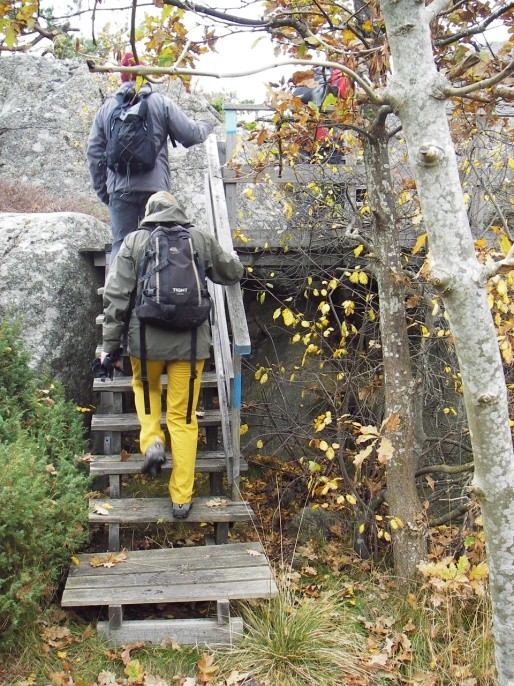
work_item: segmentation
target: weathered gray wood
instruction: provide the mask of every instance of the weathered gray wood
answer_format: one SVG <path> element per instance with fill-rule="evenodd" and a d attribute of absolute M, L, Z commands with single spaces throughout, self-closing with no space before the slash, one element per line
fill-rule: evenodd
<path fill-rule="evenodd" d="M 220 597 L 227 597 L 231 600 L 272 597 L 274 582 L 267 578 L 244 581 L 232 577 L 229 581 L 214 581 L 208 584 L 155 586 L 139 586 L 119 587 L 95 590 L 90 588 L 80 589 L 64 589 L 61 603 L 63 607 L 84 606 L 113 605 L 117 604 L 128 605 L 162 603 L 176 603 L 189 602 L 193 599 L 198 602 L 213 601 Z"/>
<path fill-rule="evenodd" d="M 206 142 L 206 148 L 209 176 L 210 194 L 214 217 L 216 222 L 216 236 L 222 247 L 228 252 L 233 251 L 233 246 L 227 209 L 222 174 L 220 166 L 216 141 L 214 136 L 209 136 Z M 235 350 L 240 350 L 239 354 L 251 354 L 251 345 L 241 292 L 239 284 L 225 287 L 228 308 L 232 330 Z"/>
<path fill-rule="evenodd" d="M 103 393 L 112 392 L 132 392 L 132 376 L 115 376 L 112 380 L 108 379 L 103 382 L 100 378 L 95 378 L 93 382 L 93 390 Z M 201 381 L 202 388 L 207 388 L 216 387 L 217 381 L 215 372 L 204 372 Z M 167 375 L 162 374 L 161 381 L 163 390 L 167 388 Z"/>
<path fill-rule="evenodd" d="M 199 546 L 180 548 L 158 548 L 141 551 L 130 551 L 125 561 L 107 569 L 101 568 L 101 572 L 90 564 L 95 558 L 102 557 L 102 553 L 82 553 L 77 555 L 80 565 L 71 567 L 68 578 L 87 576 L 96 576 L 100 573 L 111 576 L 122 575 L 129 573 L 136 573 L 142 569 L 146 572 L 152 571 L 156 572 L 188 569 L 193 570 L 229 566 L 233 568 L 248 566 L 268 565 L 261 542 L 252 541 L 241 543 L 231 543 L 226 546 L 215 546 L 211 547 Z"/>
<path fill-rule="evenodd" d="M 104 415 L 96 414 L 92 417 L 91 429 L 94 431 L 139 431 L 140 425 L 136 413 L 128 413 L 124 414 L 108 414 Z M 220 425 L 221 419 L 219 410 L 204 410 L 203 415 L 198 417 L 198 423 L 200 427 Z M 166 428 L 165 415 L 163 414 L 161 418 L 161 427 Z"/>
<path fill-rule="evenodd" d="M 227 625 L 230 621 L 230 605 L 228 599 L 217 600 L 217 620 L 219 625 Z"/>
<path fill-rule="evenodd" d="M 186 564 L 183 569 L 170 571 L 127 573 L 128 574 L 105 575 L 100 572 L 95 576 L 69 578 L 65 589 L 70 593 L 83 589 L 89 590 L 92 595 L 97 597 L 100 590 L 103 598 L 109 599 L 112 593 L 116 594 L 120 588 L 125 588 L 123 604 L 134 604 L 128 599 L 139 597 L 141 588 L 146 593 L 148 588 L 162 589 L 166 587 L 174 588 L 171 592 L 184 601 L 200 599 L 195 593 L 195 588 L 219 586 L 235 582 L 235 571 L 233 567 L 190 570 Z M 270 576 L 269 569 L 265 565 L 258 566 L 237 567 L 237 584 L 243 587 L 256 581 L 268 580 Z M 204 594 L 213 592 L 209 591 L 199 591 L 208 600 L 213 598 Z M 120 568 L 124 569 L 124 563 L 119 563 Z M 101 604 L 112 604 L 104 600 Z M 158 593 L 164 592 L 160 589 Z"/>
<path fill-rule="evenodd" d="M 108 536 L 108 552 L 119 552 L 121 547 L 120 536 L 120 524 L 115 523 L 109 525 Z"/>
<path fill-rule="evenodd" d="M 216 619 L 156 620 L 135 620 L 125 621 L 120 629 L 110 631 L 108 622 L 98 622 L 97 627 L 98 634 L 115 647 L 120 647 L 128 643 L 143 641 L 155 644 L 159 644 L 164 641 L 173 641 L 179 645 L 191 645 L 204 644 L 208 646 L 231 644 L 241 639 L 243 635 L 243 620 L 239 617 L 232 617 L 228 625 L 220 625 Z"/>
<path fill-rule="evenodd" d="M 70 570 L 62 600 L 63 606 L 92 605 L 122 605 L 161 602 L 181 602 L 217 600 L 225 601 L 245 598 L 270 597 L 279 593 L 261 544 L 255 542 L 180 549 L 162 549 L 130 552 L 124 562 L 115 563 L 112 567 L 90 566 L 95 554 L 79 554 L 79 564 Z"/>
<path fill-rule="evenodd" d="M 114 523 L 127 524 L 137 524 L 155 522 L 168 522 L 179 523 L 184 520 L 178 520 L 173 518 L 171 501 L 167 498 L 126 498 L 117 500 L 105 498 L 107 499 L 89 500 L 89 522 L 108 524 Z M 193 498 L 193 508 L 187 520 L 189 522 L 224 522 L 247 521 L 252 519 L 253 513 L 249 505 L 243 501 L 236 502 L 228 500 L 226 505 L 213 507 L 206 505 L 212 498 Z M 108 514 L 99 514 L 94 511 L 95 507 L 105 505 L 109 506 L 105 509 Z"/>
<path fill-rule="evenodd" d="M 114 474 L 111 472 L 103 472 L 109 475 L 109 494 L 110 498 L 117 498 L 117 499 L 121 498 L 121 478 L 119 474 Z"/>
<path fill-rule="evenodd" d="M 120 605 L 109 606 L 108 612 L 109 618 L 108 624 L 109 630 L 117 630 L 121 628 L 123 620 L 123 607 Z"/>
<path fill-rule="evenodd" d="M 228 541 L 228 537 L 229 527 L 228 523 L 214 523 L 214 536 L 216 545 L 225 545 Z"/>
<path fill-rule="evenodd" d="M 90 473 L 94 476 L 107 475 L 127 475 L 140 473 L 144 458 L 142 454 L 138 453 L 130 455 L 126 461 L 122 461 L 120 455 L 97 454 L 92 456 L 92 460 L 89 464 Z M 197 455 L 196 466 L 196 471 L 210 473 L 220 473 L 225 472 L 226 468 L 225 454 L 221 451 L 199 451 Z M 172 456 L 167 452 L 167 460 L 162 468 L 164 473 L 169 473 L 172 468 Z M 248 464 L 243 460 L 241 466 L 242 471 L 247 470 Z M 215 494 L 220 496 L 220 491 Z"/>

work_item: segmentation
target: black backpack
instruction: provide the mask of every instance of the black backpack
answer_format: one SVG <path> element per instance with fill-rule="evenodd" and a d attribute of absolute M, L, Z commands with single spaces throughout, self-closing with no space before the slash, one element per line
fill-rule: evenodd
<path fill-rule="evenodd" d="M 147 172 L 154 168 L 158 153 L 154 139 L 151 118 L 148 114 L 148 99 L 152 92 L 148 91 L 136 94 L 134 90 L 129 88 L 116 94 L 117 105 L 111 115 L 109 125 L 109 132 L 106 150 L 106 164 L 109 169 L 123 174 L 128 172 L 133 173 Z"/>
<path fill-rule="evenodd" d="M 151 232 L 147 249 L 140 265 L 135 304 L 135 312 L 140 324 L 140 337 L 142 378 L 145 400 L 145 413 L 150 414 L 146 360 L 146 325 L 170 331 L 191 331 L 191 373 L 189 389 L 189 397 L 186 422 L 190 424 L 194 381 L 196 377 L 196 344 L 198 327 L 208 320 L 211 310 L 211 301 L 206 282 L 203 266 L 194 247 L 192 236 L 187 228 L 180 226 L 169 227 L 159 226 Z"/>

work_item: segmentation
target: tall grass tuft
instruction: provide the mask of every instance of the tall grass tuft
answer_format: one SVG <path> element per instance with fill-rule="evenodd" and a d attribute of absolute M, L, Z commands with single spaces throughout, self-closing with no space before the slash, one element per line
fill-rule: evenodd
<path fill-rule="evenodd" d="M 280 590 L 279 596 L 267 603 L 263 601 L 254 606 L 250 604 L 241 606 L 245 628 L 244 636 L 240 642 L 228 648 L 220 648 L 217 652 L 217 661 L 222 670 L 239 669 L 243 666 L 256 679 L 264 680 L 275 686 L 332 686 L 345 683 L 345 677 L 355 678 L 364 674 L 358 658 L 363 640 L 346 612 L 338 595 L 330 593 L 315 599 L 296 598 L 290 590 Z"/>

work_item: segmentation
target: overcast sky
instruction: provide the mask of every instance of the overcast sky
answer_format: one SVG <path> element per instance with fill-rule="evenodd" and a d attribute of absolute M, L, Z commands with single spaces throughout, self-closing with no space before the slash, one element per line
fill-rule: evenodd
<path fill-rule="evenodd" d="M 227 36 L 218 42 L 217 53 L 209 53 L 201 57 L 200 64 L 202 69 L 222 74 L 239 72 L 271 64 L 275 59 L 271 43 L 263 34 L 241 33 L 236 35 Z M 268 70 L 255 75 L 236 78 L 223 79 L 199 77 L 198 82 L 203 90 L 210 93 L 222 90 L 235 91 L 240 99 L 249 99 L 257 103 L 264 102 L 266 94 L 266 84 L 271 81 L 279 81 L 281 77 L 288 77 L 293 71 L 293 67 L 283 67 L 278 69 Z M 245 16 L 260 19 L 262 3 L 258 0 L 204 0 L 203 4 L 222 10 L 225 9 L 238 16 Z M 127 0 L 106 0 L 98 6 L 97 20 L 95 29 L 98 34 L 105 22 L 122 25 L 129 21 L 130 11 L 106 11 L 106 7 L 121 7 L 128 8 L 131 3 Z M 43 7 L 54 7 L 56 14 L 65 13 L 71 5 L 70 0 L 40 0 Z M 160 11 L 149 1 L 147 5 L 142 4 L 138 10 L 137 21 L 143 21 L 145 12 Z M 91 15 L 85 15 L 79 26 L 85 36 L 90 35 L 91 29 Z M 489 40 L 505 39 L 505 31 L 490 28 L 488 32 Z M 201 29 L 195 28 L 196 19 L 191 18 L 190 38 L 201 36 Z M 83 10 L 93 6 L 93 0 L 82 0 L 80 5 Z M 235 9 L 241 4 L 246 4 L 246 11 Z M 210 26 L 220 27 L 209 20 Z M 78 26 L 75 19 L 72 26 Z"/>

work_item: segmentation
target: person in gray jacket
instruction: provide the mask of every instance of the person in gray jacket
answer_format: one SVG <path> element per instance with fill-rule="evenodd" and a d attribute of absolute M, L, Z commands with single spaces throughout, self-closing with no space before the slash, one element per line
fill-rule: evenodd
<path fill-rule="evenodd" d="M 111 263 L 113 262 L 125 236 L 136 229 L 144 214 L 147 201 L 152 194 L 160 190 L 168 191 L 170 186 L 170 173 L 167 142 L 168 136 L 187 148 L 204 142 L 213 129 L 212 123 L 205 121 L 195 121 L 187 117 L 181 109 L 167 97 L 160 93 L 153 91 L 151 84 L 146 83 L 140 88 L 140 93 L 153 93 L 148 99 L 148 109 L 153 129 L 153 135 L 158 153 L 155 167 L 148 172 L 131 173 L 119 173 L 107 168 L 105 159 L 110 125 L 111 115 L 118 103 L 115 96 L 106 100 L 97 113 L 90 132 L 87 148 L 87 156 L 93 187 L 99 199 L 109 207 L 112 235 Z M 121 73 L 122 85 L 118 93 L 124 94 L 130 89 L 134 90 L 136 74 Z M 131 53 L 127 53 L 121 62 L 122 66 L 134 66 L 135 62 Z"/>
<path fill-rule="evenodd" d="M 166 402 L 166 422 L 171 441 L 173 468 L 169 483 L 169 490 L 173 506 L 173 517 L 186 518 L 191 510 L 198 436 L 198 422 L 195 412 L 197 406 L 204 361 L 210 357 L 211 335 L 209 320 L 205 322 L 197 329 L 196 378 L 194 383 L 191 423 L 186 423 L 191 365 L 191 335 L 189 331 L 173 332 L 146 325 L 147 371 L 150 401 L 150 414 L 145 413 L 143 385 L 141 377 L 141 356 L 139 330 L 139 320 L 132 309 L 128 333 L 128 345 L 133 375 L 133 386 L 136 409 L 140 425 L 140 448 L 145 457 L 142 472 L 151 473 L 156 466 L 158 473 L 165 460 L 165 437 L 161 425 L 161 375 L 166 372 L 168 379 Z M 207 277 L 214 282 L 227 285 L 239 282 L 245 272 L 234 250 L 231 254 L 224 251 L 213 236 L 192 226 L 181 206 L 170 193 L 161 191 L 151 196 L 140 229 L 126 236 L 116 259 L 108 273 L 104 290 L 104 310 L 102 363 L 107 355 L 119 349 L 125 325 L 125 317 L 130 307 L 130 295 L 136 289 L 139 266 L 147 247 L 151 231 L 158 226 L 184 226 L 189 229 L 195 249 Z"/>

